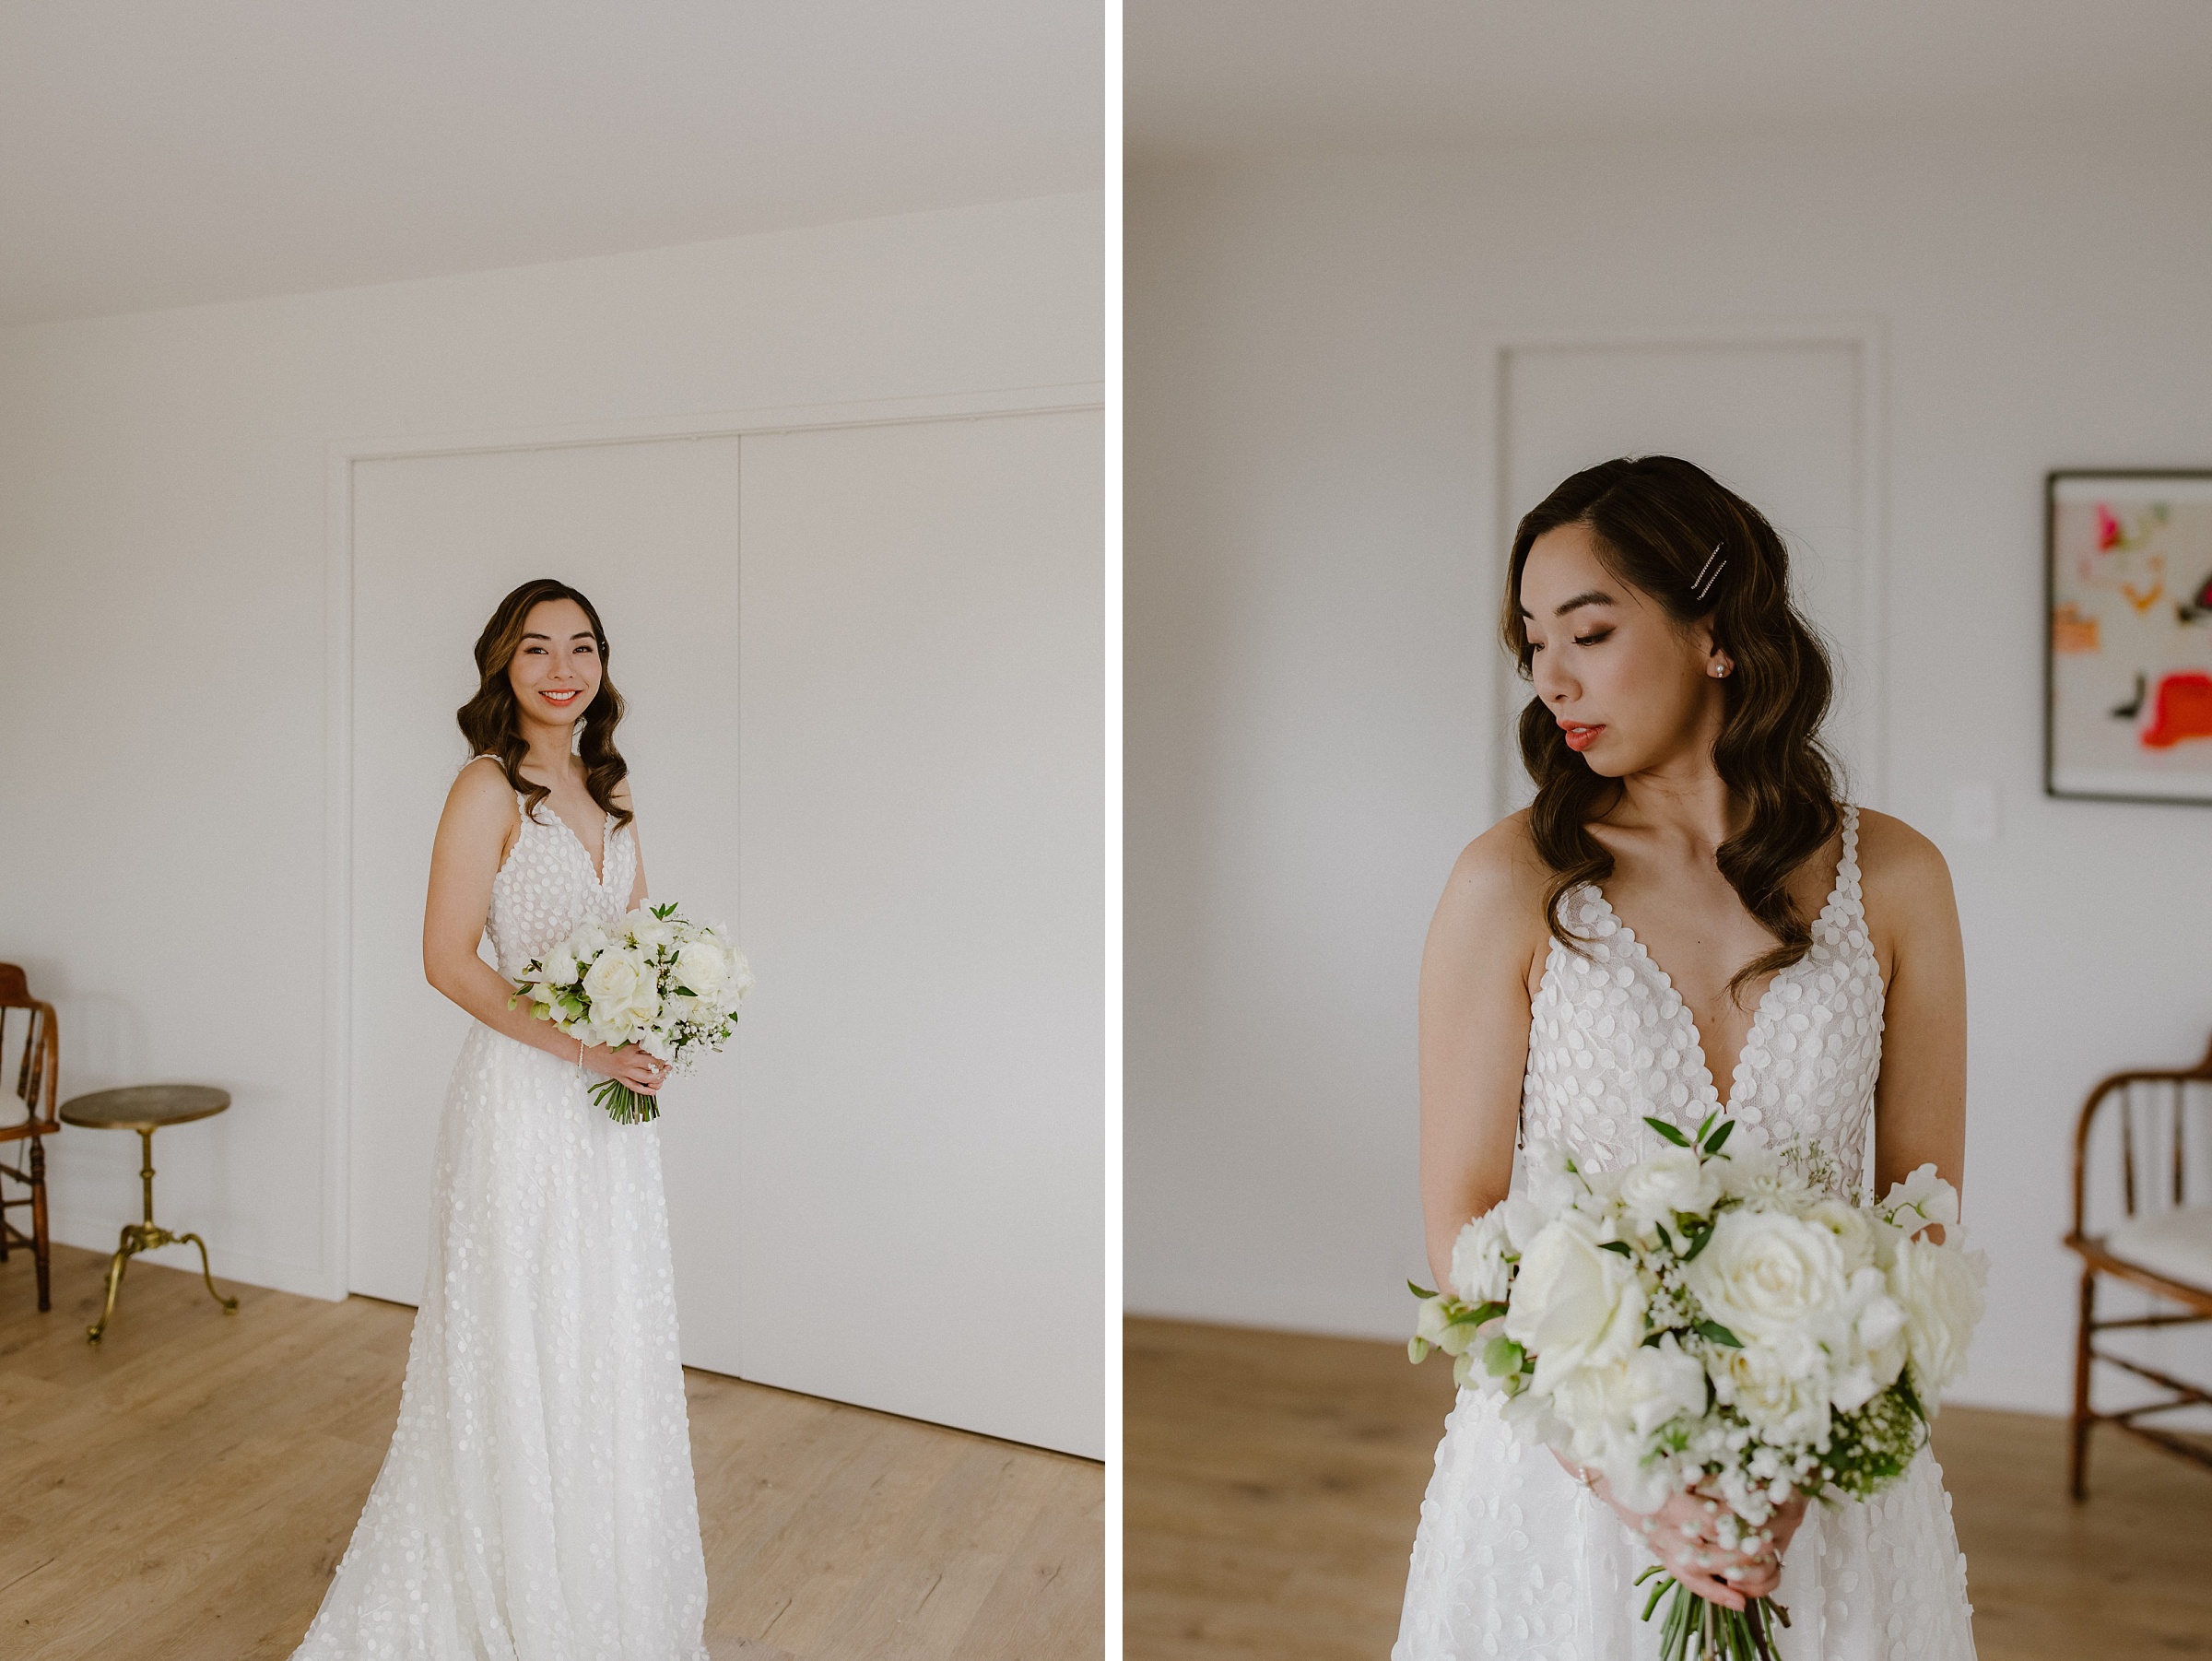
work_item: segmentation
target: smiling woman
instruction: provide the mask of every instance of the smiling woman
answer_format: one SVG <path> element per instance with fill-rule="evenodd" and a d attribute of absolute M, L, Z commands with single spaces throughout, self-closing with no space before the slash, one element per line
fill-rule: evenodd
<path fill-rule="evenodd" d="M 623 760 L 611 741 L 623 704 L 606 671 L 606 642 L 596 611 L 582 594 L 547 578 L 524 584 L 502 599 L 475 646 L 479 689 L 457 715 L 476 754 L 453 784 L 434 842 L 423 931 L 423 970 L 431 985 L 473 1017 L 439 1122 L 429 1269 L 410 1342 L 398 1424 L 354 1536 L 297 1655 L 303 1661 L 353 1661 L 369 1655 L 602 1655 L 629 1661 L 701 1661 L 707 1589 L 679 1353 L 672 1260 L 657 1125 L 613 1120 L 586 1092 L 587 1069 L 650 1098 L 667 1068 L 638 1044 L 586 1043 L 515 1004 L 517 980 L 585 924 L 613 928 L 646 894 Z M 496 970 L 477 954 L 488 934 L 499 959 Z"/>
<path fill-rule="evenodd" d="M 504 597 L 488 620 L 474 650 L 481 685 L 456 717 L 474 756 L 497 759 L 528 813 L 551 794 L 548 786 L 527 780 L 521 770 L 530 747 L 522 718 L 525 709 L 540 722 L 576 723 L 584 791 L 620 827 L 632 814 L 615 795 L 629 769 L 613 742 L 613 730 L 624 715 L 624 701 L 606 673 L 607 644 L 597 611 L 583 594 L 550 578 L 527 582 Z"/>

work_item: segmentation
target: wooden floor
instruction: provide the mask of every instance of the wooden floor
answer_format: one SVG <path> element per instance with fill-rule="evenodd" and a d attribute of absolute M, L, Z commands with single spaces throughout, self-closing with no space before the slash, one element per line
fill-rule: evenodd
<path fill-rule="evenodd" d="M 1265 1656 L 1270 1661 L 1382 1661 L 1394 1638 L 1418 1511 L 1452 1393 L 1447 1361 L 1409 1366 L 1402 1346 L 1132 1319 L 1125 1349 L 1125 1656 L 1131 1661 Z M 1952 1408 L 1940 1418 L 1936 1437 L 1969 1571 L 1980 1661 L 2128 1661 L 2212 1655 L 2212 1476 L 2102 1431 L 2092 1454 L 2092 1499 L 2077 1508 L 2065 1497 L 2065 1424 L 2053 1419 Z"/>
<path fill-rule="evenodd" d="M 311 1620 L 382 1457 L 396 1414 L 413 1310 L 358 1297 L 340 1304 L 240 1286 L 241 1312 L 223 1316 L 195 1275 L 135 1263 L 115 1320 L 97 1349 L 83 1336 L 98 1312 L 106 1258 L 56 1246 L 53 1312 L 38 1314 L 28 1255 L 0 1266 L 0 1655 L 10 1661 L 231 1661 L 288 1655 Z M 686 1377 L 711 1599 L 706 1631 L 712 1655 L 757 1661 L 1054 1660 L 1103 1654 L 1102 1470 L 1096 1464 L 703 1373 Z"/>

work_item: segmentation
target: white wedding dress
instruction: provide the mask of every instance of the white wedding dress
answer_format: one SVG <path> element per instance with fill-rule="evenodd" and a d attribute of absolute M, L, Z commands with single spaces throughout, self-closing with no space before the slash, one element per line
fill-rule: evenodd
<path fill-rule="evenodd" d="M 1660 1622 L 1639 1620 L 1645 1596 L 1630 1583 L 1653 1560 L 1618 1518 L 1535 1443 L 1500 1420 L 1494 1396 L 1467 1388 L 1451 1412 L 1421 1511 L 1394 1661 L 1614 1661 L 1657 1656 Z M 1565 1146 L 1586 1169 L 1611 1169 L 1641 1158 L 1655 1145 L 1643 1116 L 1658 1116 L 1688 1130 L 1722 1105 L 1686 1003 L 1594 885 L 1566 901 L 1566 921 L 1591 944 L 1587 960 L 1553 942 L 1534 1007 L 1523 1103 L 1524 1144 Z M 1728 1106 L 1740 1140 L 1810 1145 L 1854 1191 L 1863 1171 L 1880 1056 L 1884 991 L 1865 927 L 1857 861 L 1856 810 L 1846 806 L 1840 873 L 1805 958 L 1775 976 L 1762 997 L 1734 1074 Z M 1784 1661 L 1973 1661 L 1964 1566 L 1934 1455 L 1924 1450 L 1898 1484 L 1870 1502 L 1814 1503 L 1786 1552 L 1776 1598 L 1792 1617 L 1778 1646 Z"/>
<path fill-rule="evenodd" d="M 681 1368 L 657 1125 L 618 1125 L 586 1093 L 597 1078 L 477 1023 L 469 1031 L 452 1079 L 438 1140 L 429 1261 L 393 1441 L 345 1556 L 294 1661 L 702 1661 L 706 1588 Z M 515 977 L 589 915 L 611 923 L 623 914 L 637 867 L 634 837 L 602 825 L 603 876 L 571 829 L 542 803 L 494 880 L 488 928 L 503 974 Z"/>

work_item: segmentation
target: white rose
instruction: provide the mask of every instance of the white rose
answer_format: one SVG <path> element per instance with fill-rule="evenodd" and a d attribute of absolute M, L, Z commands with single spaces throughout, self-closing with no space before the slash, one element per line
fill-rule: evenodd
<path fill-rule="evenodd" d="M 604 1006 L 610 1009 L 629 1007 L 651 981 L 646 967 L 633 952 L 612 948 L 603 951 L 583 976 L 582 989 L 594 1008 L 594 1019 L 599 1007 Z"/>
<path fill-rule="evenodd" d="M 1511 1249 L 1517 1255 L 1523 1254 L 1549 1219 L 1547 1215 L 1526 1196 L 1510 1195 L 1492 1210 L 1500 1217 Z"/>
<path fill-rule="evenodd" d="M 580 962 L 591 960 L 606 950 L 612 943 L 607 932 L 595 922 L 587 921 L 573 931 L 564 948 Z"/>
<path fill-rule="evenodd" d="M 583 990 L 590 1002 L 591 1018 L 597 1025 L 628 1033 L 655 1019 L 661 1008 L 655 976 L 637 953 L 612 948 L 600 955 L 584 976 Z"/>
<path fill-rule="evenodd" d="M 1618 1200 L 1624 1213 L 1645 1229 L 1653 1224 L 1672 1229 L 1677 1214 L 1705 1215 L 1721 1196 L 1721 1176 L 1714 1164 L 1702 1160 L 1694 1149 L 1667 1147 L 1639 1162 L 1621 1175 Z"/>
<path fill-rule="evenodd" d="M 1829 1324 L 1841 1309 L 1845 1283 L 1841 1249 L 1833 1233 L 1783 1212 L 1732 1210 L 1720 1216 L 1702 1252 L 1684 1268 L 1686 1283 L 1708 1315 L 1746 1343 L 1777 1347 L 1804 1340 L 1810 1329 Z"/>
<path fill-rule="evenodd" d="M 1659 1347 L 1639 1347 L 1626 1358 L 1601 1365 L 1579 1367 L 1559 1377 L 1548 1394 L 1547 1427 L 1575 1462 L 1604 1468 L 1618 1497 L 1634 1509 L 1655 1510 L 1672 1488 L 1672 1472 L 1665 1465 L 1647 1466 L 1653 1431 L 1680 1416 L 1700 1417 L 1707 1410 L 1708 1393 L 1705 1371 L 1696 1359 L 1682 1352 L 1668 1335 Z"/>
<path fill-rule="evenodd" d="M 1846 1295 L 1848 1325 L 1831 1336 L 1828 1348 L 1833 1364 L 1830 1390 L 1830 1404 L 1839 1410 L 1852 1412 L 1895 1382 L 1905 1362 L 1904 1312 L 1888 1294 L 1886 1277 L 1881 1269 L 1868 1265 L 1853 1272 Z"/>
<path fill-rule="evenodd" d="M 1571 1211 L 1538 1231 L 1520 1262 L 1504 1333 L 1536 1357 L 1535 1385 L 1540 1391 L 1574 1368 L 1622 1360 L 1641 1343 L 1647 1300 L 1630 1261 L 1616 1252 L 1601 1249 L 1590 1220 Z"/>
<path fill-rule="evenodd" d="M 649 909 L 641 907 L 624 916 L 622 925 L 633 943 L 648 952 L 674 943 L 677 937 L 677 925 L 674 922 L 654 916 Z"/>
<path fill-rule="evenodd" d="M 628 1012 L 641 1028 L 655 1023 L 663 1012 L 663 1002 L 653 981 L 649 976 L 639 994 L 633 997 L 628 1007 Z"/>
<path fill-rule="evenodd" d="M 1465 1224 L 1455 1240 L 1451 1265 L 1453 1289 L 1464 1302 L 1473 1305 L 1506 1300 L 1511 1269 L 1504 1257 L 1507 1250 L 1505 1207 L 1500 1204 Z"/>
<path fill-rule="evenodd" d="M 1875 1243 L 1872 1224 L 1865 1210 L 1831 1196 L 1817 1201 L 1804 1212 L 1805 1220 L 1835 1235 L 1846 1275 L 1853 1275 L 1875 1262 Z"/>
<path fill-rule="evenodd" d="M 675 971 L 677 981 L 696 995 L 711 997 L 721 991 L 731 978 L 734 966 L 728 953 L 710 940 L 692 940 L 681 948 L 675 960 Z"/>
<path fill-rule="evenodd" d="M 1550 1439 L 1577 1464 L 1610 1468 L 1617 1463 L 1633 1466 L 1638 1449 L 1629 1445 L 1632 1439 L 1624 1407 L 1628 1368 L 1625 1361 L 1575 1368 L 1558 1377 L 1548 1389 L 1537 1392 L 1548 1397 Z"/>
<path fill-rule="evenodd" d="M 1904 1341 L 1910 1359 L 1915 1393 L 1930 1417 L 1936 1411 L 1938 1393 L 1963 1372 L 1972 1330 L 1983 1312 L 1983 1282 L 1987 1272 L 1984 1256 L 1919 1240 L 1907 1240 L 1899 1246 L 1888 1278 L 1889 1293 L 1904 1313 Z"/>
<path fill-rule="evenodd" d="M 1665 1334 L 1656 1346 L 1639 1346 L 1627 1360 L 1622 1399 L 1630 1422 L 1640 1436 L 1646 1437 L 1678 1416 L 1700 1417 L 1707 1408 L 1707 1376 L 1698 1359 L 1681 1350 L 1673 1333 Z"/>

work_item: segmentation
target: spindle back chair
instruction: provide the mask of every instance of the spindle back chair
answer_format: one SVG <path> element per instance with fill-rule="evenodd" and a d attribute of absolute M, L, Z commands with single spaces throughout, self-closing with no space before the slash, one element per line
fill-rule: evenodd
<path fill-rule="evenodd" d="M 43 1137 L 61 1129 L 55 1112 L 58 1090 L 58 1031 L 53 1006 L 30 996 L 25 973 L 18 964 L 0 962 L 0 1076 L 24 1111 L 19 1119 L 6 1103 L 0 1103 L 0 1143 L 28 1141 L 29 1149 L 22 1166 L 0 1162 L 0 1263 L 6 1263 L 11 1245 L 29 1247 L 34 1256 L 38 1307 L 41 1313 L 51 1309 L 50 1255 Z M 10 1207 L 29 1207 L 31 1226 L 28 1234 L 6 1219 Z M 10 1079 L 6 1066 L 11 1031 L 20 1035 L 21 1049 Z M 26 1196 L 6 1197 L 6 1178 L 29 1189 Z"/>
<path fill-rule="evenodd" d="M 2193 1069 L 2133 1069 L 2107 1077 L 2088 1094 L 2077 1123 L 2073 1163 L 2073 1223 L 2064 1243 L 2082 1259 L 2072 1421 L 2070 1490 L 2077 1501 L 2086 1497 L 2088 1441 L 2096 1424 L 2109 1424 L 2179 1457 L 2212 1467 L 2212 1443 L 2141 1420 L 2183 1408 L 2212 1408 L 2212 1387 L 2189 1382 L 2137 1355 L 2127 1357 L 2098 1345 L 2098 1335 L 2121 1329 L 2147 1331 L 2212 1323 L 2212 1047 Z M 2098 1411 L 2092 1402 L 2092 1370 L 2102 1361 L 2165 1392 L 2159 1399 L 2114 1411 Z M 2107 1202 L 2116 1185 L 2120 1217 L 2092 1233 L 2091 1151 L 2098 1131 L 2119 1163 L 2099 1184 Z M 2148 1312 L 2100 1318 L 2096 1300 L 2100 1276 L 2152 1294 Z"/>

